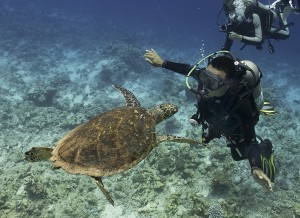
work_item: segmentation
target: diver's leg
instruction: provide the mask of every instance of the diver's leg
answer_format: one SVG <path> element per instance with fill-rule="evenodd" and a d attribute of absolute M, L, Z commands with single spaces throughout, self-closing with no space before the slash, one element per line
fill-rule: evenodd
<path fill-rule="evenodd" d="M 287 5 L 283 10 L 282 14 L 281 12 L 280 14 L 279 21 L 279 25 L 280 27 L 286 26 L 285 28 L 281 29 L 283 30 L 278 31 L 277 35 L 278 34 L 282 34 L 280 35 L 287 36 L 288 38 L 289 34 L 289 29 L 287 25 L 286 27 L 287 23 L 288 25 L 287 19 L 291 12 L 291 8 L 290 5 Z"/>
<path fill-rule="evenodd" d="M 297 0 L 297 7 L 295 4 L 294 7 L 292 9 L 293 13 L 298 14 L 300 14 L 300 0 Z"/>
<path fill-rule="evenodd" d="M 285 25 L 287 24 L 287 19 L 291 12 L 291 7 L 289 4 L 285 6 L 282 12 L 283 13 L 280 13 L 282 24 Z"/>
<path fill-rule="evenodd" d="M 275 27 L 271 27 L 270 31 L 271 35 L 270 39 L 271 38 L 276 39 L 287 39 L 289 36 L 289 28 L 288 24 L 287 19 L 290 14 L 292 9 L 291 8 L 290 4 L 287 2 L 280 0 L 281 1 L 277 1 L 276 0 L 277 4 L 274 9 L 277 11 L 277 17 L 279 18 L 278 23 L 279 21 L 279 28 Z M 275 19 L 276 18 L 272 19 L 275 20 Z"/>

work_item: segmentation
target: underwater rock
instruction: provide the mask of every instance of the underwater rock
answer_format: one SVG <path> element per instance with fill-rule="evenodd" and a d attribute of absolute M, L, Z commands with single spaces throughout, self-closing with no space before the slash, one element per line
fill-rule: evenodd
<path fill-rule="evenodd" d="M 169 133 L 169 134 L 173 133 L 172 134 L 176 133 L 177 130 L 180 129 L 182 124 L 176 119 L 170 119 L 172 120 L 167 120 L 165 123 L 164 128 L 165 126 L 165 130 L 163 130 Z"/>
<path fill-rule="evenodd" d="M 300 204 L 298 203 L 294 208 L 294 217 L 296 218 L 300 218 Z"/>
<path fill-rule="evenodd" d="M 156 202 L 149 202 L 148 204 L 143 207 L 138 209 L 138 212 L 141 213 L 150 213 L 156 211 L 158 206 Z"/>
<path fill-rule="evenodd" d="M 231 179 L 229 176 L 229 174 L 221 170 L 214 172 L 211 184 L 212 194 L 217 196 L 221 196 L 227 193 L 231 186 Z"/>
<path fill-rule="evenodd" d="M 119 61 L 114 61 L 111 65 L 107 65 L 103 66 L 101 71 L 100 71 L 96 77 L 97 85 L 100 88 L 106 85 L 107 84 L 117 84 L 122 85 L 128 78 L 129 70 L 128 70 L 126 65 L 123 63 Z"/>
<path fill-rule="evenodd" d="M 286 191 L 290 189 L 290 185 L 287 179 L 285 178 L 279 178 L 277 182 L 278 187 L 279 187 L 284 190 L 286 190 Z"/>
<path fill-rule="evenodd" d="M 85 121 L 86 119 L 84 115 L 85 114 L 80 113 L 78 114 L 73 114 L 67 115 L 65 120 L 59 124 L 59 128 L 60 127 L 65 130 L 69 130 L 76 127 L 77 126 Z"/>
<path fill-rule="evenodd" d="M 103 48 L 103 53 L 105 56 L 114 57 L 118 58 L 118 59 L 126 65 L 128 70 L 131 71 L 140 72 L 145 70 L 147 65 L 145 65 L 145 63 L 141 57 L 142 56 L 141 49 L 136 46 L 133 44 L 127 41 L 119 40 L 117 40 L 107 45 Z"/>
<path fill-rule="evenodd" d="M 224 149 L 220 150 L 222 149 L 215 149 L 213 151 L 212 149 L 211 157 L 214 159 L 218 159 L 216 160 L 221 161 L 223 162 L 228 155 L 228 151 Z"/>
<path fill-rule="evenodd" d="M 143 172 L 132 175 L 132 182 L 137 185 L 138 185 L 139 188 L 137 190 L 140 188 L 145 189 L 143 190 L 148 190 L 148 186 L 149 187 L 153 188 L 156 192 L 159 192 L 164 189 L 165 185 L 165 184 L 159 176 L 157 176 L 155 171 L 151 170 L 145 170 L 147 169 L 143 170 L 141 171 Z"/>
<path fill-rule="evenodd" d="M 71 83 L 70 75 L 66 73 L 62 74 L 60 74 L 55 76 L 51 81 L 50 83 L 52 87 L 57 87 L 64 86 Z"/>
<path fill-rule="evenodd" d="M 35 88 L 30 88 L 26 94 L 26 95 L 25 99 L 33 102 L 36 106 L 41 107 L 49 107 L 53 105 L 53 101 L 57 91 L 55 88 L 51 87 L 39 87 Z"/>
<path fill-rule="evenodd" d="M 193 205 L 192 206 L 191 214 L 194 215 L 196 215 L 200 217 L 207 217 L 208 215 L 209 206 L 209 202 L 205 197 L 196 195 L 195 194 L 191 196 L 191 199 L 190 199 Z"/>
<path fill-rule="evenodd" d="M 173 156 L 169 155 L 161 159 L 158 159 L 157 162 L 159 173 L 159 174 L 163 176 L 166 175 L 173 174 L 171 173 L 175 172 L 175 168 L 176 169 L 174 165 L 175 161 L 175 158 Z"/>
<path fill-rule="evenodd" d="M 166 212 L 173 215 L 177 212 L 178 208 L 178 203 L 180 202 L 178 202 L 181 195 L 180 193 L 175 193 L 171 194 L 167 200 L 168 200 L 166 208 Z"/>
<path fill-rule="evenodd" d="M 27 195 L 30 199 L 34 200 L 42 198 L 45 198 L 47 195 L 47 193 L 43 186 L 43 183 L 38 180 L 39 179 L 34 178 L 31 176 L 28 177 L 24 179 L 25 183 L 24 191 L 26 191 Z"/>
<path fill-rule="evenodd" d="M 6 209 L 7 207 L 6 203 L 9 197 L 7 194 L 1 193 L 0 196 L 0 209 L 3 210 L 1 209 Z"/>

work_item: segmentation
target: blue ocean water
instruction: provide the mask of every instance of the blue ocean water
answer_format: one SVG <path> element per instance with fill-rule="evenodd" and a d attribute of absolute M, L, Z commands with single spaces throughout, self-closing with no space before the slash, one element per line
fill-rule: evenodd
<path fill-rule="evenodd" d="M 234 162 L 231 158 L 230 151 L 220 139 L 207 148 L 171 143 L 162 144 L 153 150 L 146 159 L 133 168 L 120 174 L 103 178 L 104 185 L 111 193 L 115 201 L 114 207 L 109 204 L 91 179 L 87 176 L 69 175 L 62 170 L 52 171 L 50 162 L 31 163 L 24 161 L 24 152 L 35 146 L 53 147 L 67 132 L 96 115 L 124 104 L 122 96 L 110 86 L 117 83 L 131 90 L 143 106 L 150 107 L 165 102 L 172 102 L 180 106 L 180 110 L 173 118 L 157 126 L 157 132 L 197 138 L 201 136 L 201 129 L 192 128 L 187 120 L 195 111 L 195 98 L 186 90 L 184 78 L 165 70 L 151 67 L 144 61 L 143 55 L 146 49 L 154 49 L 165 59 L 193 64 L 206 55 L 219 50 L 225 41 L 225 33 L 220 32 L 218 25 L 225 23 L 226 19 L 223 13 L 218 17 L 223 1 L 175 0 L 171 1 L 105 0 L 1 0 L 0 5 L 0 121 L 0 214 L 0 218 L 23 217 L 125 217 L 300 217 L 300 200 L 299 196 L 300 172 L 298 161 L 300 157 L 299 145 L 300 117 L 300 68 L 299 57 L 300 15 L 291 14 L 287 20 L 295 23 L 290 29 L 290 37 L 286 40 L 271 40 L 276 52 L 269 55 L 266 42 L 261 52 L 250 46 L 240 50 L 243 44 L 235 42 L 232 51 L 237 57 L 254 61 L 263 72 L 262 82 L 266 99 L 271 101 L 278 112 L 274 117 L 261 117 L 256 129 L 258 134 L 272 140 L 276 148 L 278 164 L 278 177 L 273 185 L 274 193 L 268 193 L 254 182 L 247 162 Z M 223 214 L 212 216 L 214 207 Z M 266 5 L 270 2 L 260 1 Z"/>

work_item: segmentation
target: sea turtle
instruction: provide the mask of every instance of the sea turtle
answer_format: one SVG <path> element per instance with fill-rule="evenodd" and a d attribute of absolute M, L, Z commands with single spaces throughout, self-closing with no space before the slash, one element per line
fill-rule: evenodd
<path fill-rule="evenodd" d="M 56 169 L 61 168 L 69 173 L 87 175 L 92 177 L 109 202 L 114 206 L 114 202 L 110 194 L 104 187 L 101 177 L 116 174 L 131 168 L 143 160 L 158 143 L 165 141 L 173 141 L 183 143 L 197 144 L 198 142 L 194 140 L 170 135 L 156 135 L 155 129 L 155 125 L 170 117 L 178 111 L 177 106 L 173 104 L 163 104 L 150 109 L 143 109 L 140 104 L 132 92 L 120 86 L 112 86 L 119 90 L 123 95 L 126 101 L 126 107 L 116 108 L 98 115 L 85 123 L 72 130 L 68 133 L 60 140 L 55 148 L 41 147 L 34 147 L 25 153 L 25 160 L 33 162 L 45 160 L 49 160 L 53 161 L 52 169 Z"/>

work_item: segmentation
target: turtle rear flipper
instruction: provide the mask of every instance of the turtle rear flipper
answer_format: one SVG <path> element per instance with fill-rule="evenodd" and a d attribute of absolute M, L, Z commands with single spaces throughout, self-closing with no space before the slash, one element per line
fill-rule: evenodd
<path fill-rule="evenodd" d="M 169 135 L 158 135 L 157 138 L 157 144 L 165 141 L 171 141 L 180 143 L 197 144 L 201 144 L 201 142 L 191 139 L 181 137 L 177 136 Z"/>
<path fill-rule="evenodd" d="M 114 206 L 114 202 L 111 195 L 105 188 L 102 181 L 101 177 L 92 177 L 94 178 L 97 185 L 104 195 L 109 202 Z"/>
<path fill-rule="evenodd" d="M 52 156 L 51 151 L 52 153 L 53 149 L 48 147 L 34 147 L 30 150 L 26 152 L 25 153 L 25 157 L 24 159 L 31 162 L 36 162 L 40 161 L 47 160 Z"/>

